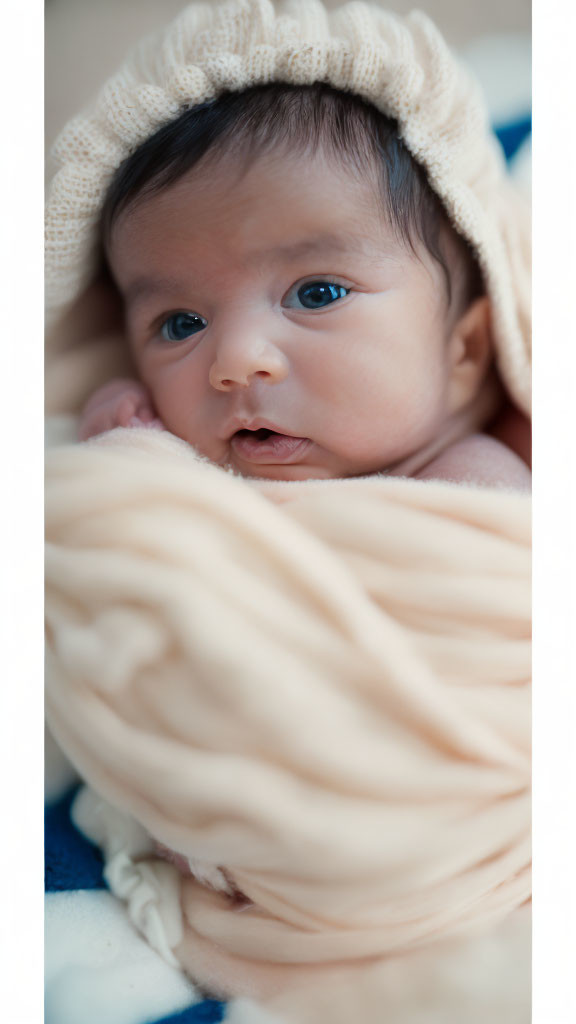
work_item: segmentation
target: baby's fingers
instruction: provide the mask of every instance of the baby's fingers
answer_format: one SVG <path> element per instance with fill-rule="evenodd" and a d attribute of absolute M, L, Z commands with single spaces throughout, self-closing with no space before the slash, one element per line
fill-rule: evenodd
<path fill-rule="evenodd" d="M 102 406 L 98 408 L 94 407 L 88 414 L 85 413 L 80 422 L 78 432 L 78 437 L 80 441 L 86 441 L 92 438 L 115 428 L 118 424 L 116 414 L 116 410 L 108 406 Z"/>
<path fill-rule="evenodd" d="M 166 429 L 162 421 L 153 415 L 151 419 L 142 420 L 139 416 L 134 416 L 127 425 L 130 427 L 144 427 L 150 429 L 164 430 Z"/>
<path fill-rule="evenodd" d="M 140 397 L 136 402 L 136 408 L 127 425 L 131 427 L 144 427 L 154 429 L 164 429 L 164 425 L 157 417 L 151 402 L 145 397 Z"/>
<path fill-rule="evenodd" d="M 147 425 L 151 423 L 155 418 L 155 413 L 150 403 L 145 400 L 141 400 L 138 404 L 135 415 L 140 422 Z"/>
<path fill-rule="evenodd" d="M 131 421 L 137 414 L 139 403 L 139 397 L 132 393 L 128 393 L 121 398 L 115 410 L 115 425 L 120 426 L 127 427 L 131 425 Z"/>

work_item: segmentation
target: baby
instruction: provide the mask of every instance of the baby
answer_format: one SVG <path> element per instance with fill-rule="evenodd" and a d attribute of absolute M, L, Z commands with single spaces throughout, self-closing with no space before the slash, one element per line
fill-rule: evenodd
<path fill-rule="evenodd" d="M 213 462 L 248 477 L 288 480 L 343 478 L 381 473 L 521 489 L 531 486 L 526 462 L 497 438 L 481 432 L 494 417 L 503 399 L 492 364 L 490 305 L 474 254 L 450 223 L 425 174 L 400 140 L 396 123 L 359 98 L 322 84 L 299 87 L 275 84 L 227 94 L 189 110 L 145 141 L 120 167 L 108 191 L 101 222 L 103 249 L 125 309 L 125 328 L 136 377 L 112 381 L 90 397 L 81 417 L 82 440 L 118 426 L 148 426 L 169 429 Z"/>

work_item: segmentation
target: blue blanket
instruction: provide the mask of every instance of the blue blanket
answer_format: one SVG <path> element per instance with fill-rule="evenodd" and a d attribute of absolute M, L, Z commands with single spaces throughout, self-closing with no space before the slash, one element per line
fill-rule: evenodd
<path fill-rule="evenodd" d="M 122 909 L 105 888 L 101 853 L 78 832 L 70 817 L 71 806 L 79 786 L 74 784 L 58 801 L 47 806 L 45 817 L 45 882 L 47 897 L 46 959 L 47 975 L 46 1024 L 128 1024 L 216 1024 L 226 1018 L 226 1005 L 218 1001 L 201 999 L 179 972 L 161 962 L 159 958 L 136 933 L 124 916 Z M 75 989 L 84 983 L 86 990 L 86 1008 L 81 1021 L 78 1016 L 78 1005 L 70 996 L 71 972 L 76 975 Z M 89 974 L 98 992 L 98 1005 L 94 1006 L 94 993 Z M 69 931 L 69 944 L 61 941 L 64 930 Z M 148 989 L 152 983 L 154 990 L 151 1006 Z"/>

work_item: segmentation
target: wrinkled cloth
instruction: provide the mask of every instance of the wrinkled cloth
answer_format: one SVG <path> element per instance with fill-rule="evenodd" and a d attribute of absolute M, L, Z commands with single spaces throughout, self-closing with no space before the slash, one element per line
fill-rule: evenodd
<path fill-rule="evenodd" d="M 102 826 L 101 840 L 119 879 L 129 863 L 146 876 L 148 911 L 139 917 L 135 884 L 117 886 L 139 928 L 153 920 L 151 941 L 217 994 L 254 996 L 273 1007 L 279 999 L 287 1020 L 341 1020 L 337 981 L 382 995 L 392 960 L 434 956 L 431 950 L 493 929 L 529 898 L 530 502 L 525 495 L 448 484 L 379 477 L 307 482 L 247 481 L 208 463 L 169 433 L 119 429 L 83 445 L 59 446 L 47 458 L 47 711 L 49 723 L 62 748 L 95 792 L 148 837 L 185 856 L 219 867 L 254 904 L 239 911 L 235 902 L 158 860 L 144 841 L 131 850 L 119 826 Z"/>

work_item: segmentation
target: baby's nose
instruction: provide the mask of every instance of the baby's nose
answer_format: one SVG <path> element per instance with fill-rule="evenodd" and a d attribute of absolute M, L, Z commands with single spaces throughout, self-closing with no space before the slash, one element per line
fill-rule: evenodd
<path fill-rule="evenodd" d="M 210 384 L 218 390 L 228 391 L 238 387 L 248 387 L 257 378 L 269 383 L 277 383 L 284 379 L 288 372 L 288 362 L 283 352 L 276 344 L 252 336 L 248 338 L 236 336 L 221 342 L 217 347 L 216 354 L 209 372 Z"/>

